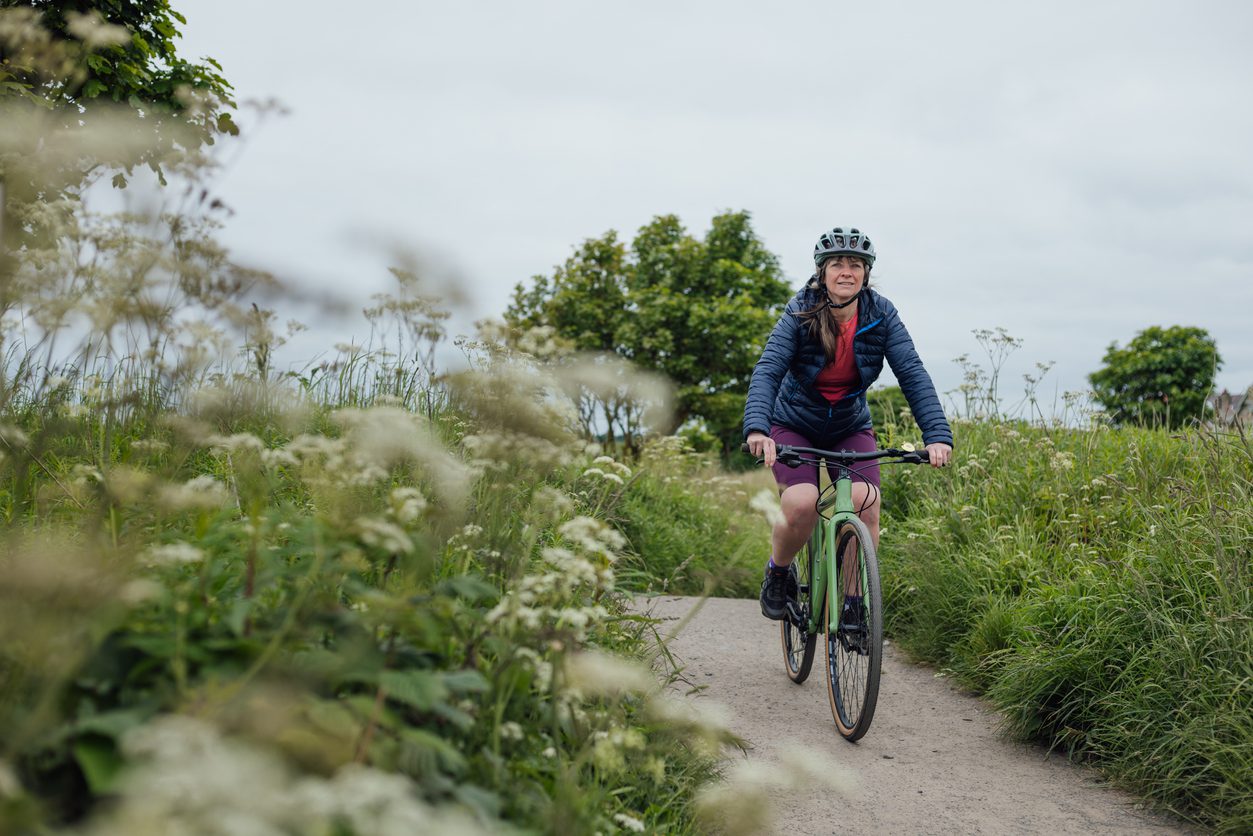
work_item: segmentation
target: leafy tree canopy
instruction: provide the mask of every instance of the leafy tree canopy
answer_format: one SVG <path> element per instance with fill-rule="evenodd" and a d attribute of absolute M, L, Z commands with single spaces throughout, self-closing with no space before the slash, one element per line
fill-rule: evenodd
<path fill-rule="evenodd" d="M 8 165 L 0 170 L 11 199 L 42 199 L 76 187 L 99 166 L 131 172 L 136 164 L 145 164 L 162 176 L 162 158 L 175 145 L 191 150 L 214 142 L 217 134 L 239 134 L 230 112 L 232 89 L 215 59 L 205 57 L 202 64 L 188 61 L 177 55 L 175 42 L 187 20 L 164 0 L 0 0 L 0 100 L 6 120 L 15 123 L 24 110 L 44 114 L 39 129 L 45 137 L 55 132 L 84 131 L 94 128 L 107 104 L 130 114 L 152 140 L 143 153 L 125 160 L 110 159 L 106 148 L 79 161 L 78 170 L 55 178 L 28 176 L 20 166 Z M 125 174 L 117 170 L 113 184 L 125 186 Z"/>
<path fill-rule="evenodd" d="M 727 450 L 738 441 L 744 394 L 753 368 L 768 335 L 792 291 L 782 276 L 775 256 L 768 251 L 753 231 L 748 211 L 716 215 L 702 241 L 689 234 L 675 215 L 660 215 L 640 229 L 628 248 L 612 229 L 599 238 L 587 239 L 551 277 L 536 276 L 529 288 L 519 283 L 505 319 L 516 327 L 550 326 L 580 350 L 613 352 L 646 369 L 666 374 L 677 386 L 673 430 L 691 419 L 702 419 Z"/>
<path fill-rule="evenodd" d="M 1104 367 L 1089 376 L 1096 397 L 1117 424 L 1139 423 L 1176 428 L 1188 421 L 1202 417 L 1206 400 L 1213 387 L 1215 376 L 1222 363 L 1214 341 L 1203 328 L 1176 326 L 1166 328 L 1152 326 L 1137 334 L 1124 349 L 1112 342 L 1104 357 Z"/>

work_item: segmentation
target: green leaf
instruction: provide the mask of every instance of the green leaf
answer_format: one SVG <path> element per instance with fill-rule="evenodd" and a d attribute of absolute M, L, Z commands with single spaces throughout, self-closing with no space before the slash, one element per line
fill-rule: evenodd
<path fill-rule="evenodd" d="M 465 757 L 451 742 L 426 730 L 409 727 L 403 727 L 399 733 L 408 750 L 409 767 L 419 774 L 430 771 L 433 767 L 456 775 L 465 771 L 467 764 Z"/>
<path fill-rule="evenodd" d="M 112 185 L 116 188 L 123 189 L 127 187 L 128 182 L 124 174 L 118 172 L 112 179 Z"/>
<path fill-rule="evenodd" d="M 437 703 L 443 702 L 449 695 L 449 690 L 443 679 L 437 672 L 418 670 L 399 671 L 388 670 L 382 672 L 379 677 L 379 683 L 386 691 L 389 697 L 421 711 L 431 711 Z"/>
<path fill-rule="evenodd" d="M 130 709 L 109 711 L 83 717 L 73 723 L 71 730 L 78 734 L 85 734 L 117 740 L 126 732 L 141 725 L 155 713 L 154 708 L 134 708 Z"/>
<path fill-rule="evenodd" d="M 93 794 L 99 796 L 111 791 L 124 764 L 124 760 L 118 752 L 112 741 L 105 738 L 92 736 L 80 740 L 74 744 L 73 750 L 75 759 L 83 773 L 89 788 Z"/>
<path fill-rule="evenodd" d="M 248 599 L 239 599 L 233 603 L 225 619 L 227 625 L 236 636 L 241 636 L 243 635 L 249 614 L 252 608 L 253 602 Z"/>
<path fill-rule="evenodd" d="M 482 693 L 489 689 L 489 684 L 483 675 L 478 670 L 466 669 L 443 674 L 443 681 L 451 691 L 458 694 L 471 693 Z"/>

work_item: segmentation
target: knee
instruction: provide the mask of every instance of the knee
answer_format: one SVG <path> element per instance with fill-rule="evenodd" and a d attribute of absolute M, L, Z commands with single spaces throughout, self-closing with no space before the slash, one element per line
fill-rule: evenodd
<path fill-rule="evenodd" d="M 784 494 L 781 501 L 781 508 L 785 522 L 790 528 L 804 530 L 812 527 L 817 517 L 816 503 L 817 499 L 817 493 L 816 488 L 812 493 L 807 491 L 789 491 Z"/>
<path fill-rule="evenodd" d="M 817 518 L 817 514 L 816 510 L 813 506 L 784 509 L 784 517 L 788 526 L 797 530 L 807 530 L 812 528 Z"/>

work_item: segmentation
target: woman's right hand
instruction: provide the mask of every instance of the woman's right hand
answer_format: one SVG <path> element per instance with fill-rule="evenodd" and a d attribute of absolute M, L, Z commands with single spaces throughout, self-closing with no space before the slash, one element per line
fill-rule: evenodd
<path fill-rule="evenodd" d="M 774 465 L 776 458 L 776 445 L 773 439 L 761 432 L 753 432 L 748 435 L 746 442 L 752 455 L 758 458 L 763 458 L 765 467 L 770 468 Z"/>

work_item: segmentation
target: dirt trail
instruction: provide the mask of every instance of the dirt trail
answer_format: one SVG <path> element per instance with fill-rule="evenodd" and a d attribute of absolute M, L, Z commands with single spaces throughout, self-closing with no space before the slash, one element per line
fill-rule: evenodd
<path fill-rule="evenodd" d="M 1068 763 L 1063 755 L 1048 757 L 1043 749 L 1011 743 L 996 735 L 996 712 L 930 669 L 906 663 L 890 644 L 885 655 L 879 700 L 871 731 L 857 744 L 849 744 L 836 734 L 828 707 L 819 646 L 812 677 L 799 687 L 784 677 L 777 625 L 763 619 L 756 600 L 710 599 L 671 644 L 692 682 L 708 687 L 694 698 L 716 701 L 731 710 L 733 730 L 751 742 L 749 760 L 776 761 L 791 742 L 819 749 L 857 774 L 857 789 L 849 796 L 832 795 L 831 790 L 798 790 L 787 799 L 787 820 L 778 829 L 788 834 L 869 833 L 902 834 L 1069 834 L 1198 833 L 1179 823 L 1138 808 L 1135 798 L 1105 786 L 1097 773 Z M 642 607 L 662 619 L 680 619 L 697 603 L 698 599 L 664 596 L 643 600 Z"/>

